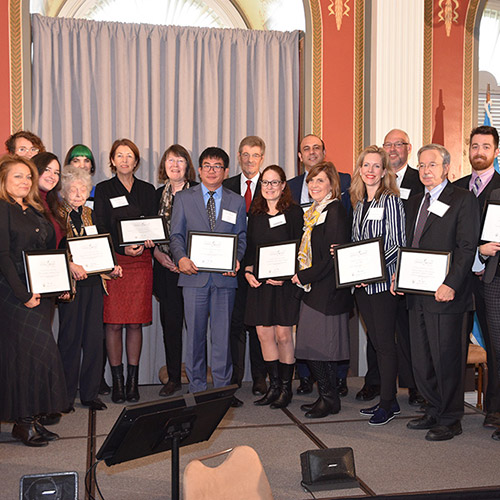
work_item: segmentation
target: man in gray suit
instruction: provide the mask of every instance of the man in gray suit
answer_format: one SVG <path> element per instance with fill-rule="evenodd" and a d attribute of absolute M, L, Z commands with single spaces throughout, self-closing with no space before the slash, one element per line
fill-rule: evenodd
<path fill-rule="evenodd" d="M 208 320 L 210 317 L 211 343 L 211 367 L 214 387 L 223 387 L 231 384 L 232 362 L 229 340 L 231 317 L 237 285 L 236 273 L 231 272 L 222 274 L 214 272 L 201 272 L 187 254 L 189 231 L 213 232 L 234 234 L 238 235 L 236 272 L 237 272 L 246 249 L 246 216 L 244 198 L 221 186 L 230 161 L 227 153 L 220 148 L 210 147 L 201 154 L 199 160 L 199 173 L 201 184 L 177 194 L 172 215 L 170 248 L 181 273 L 178 284 L 183 288 L 184 307 L 187 335 L 185 346 L 186 352 L 186 371 L 190 382 L 189 389 L 192 393 L 207 390 L 206 371 L 206 337 Z"/>

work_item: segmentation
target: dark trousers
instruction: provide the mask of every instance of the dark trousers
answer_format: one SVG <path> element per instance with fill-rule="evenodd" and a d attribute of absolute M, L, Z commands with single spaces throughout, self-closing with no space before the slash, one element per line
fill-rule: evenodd
<path fill-rule="evenodd" d="M 380 373 L 380 378 L 381 394 L 380 392 L 381 405 L 391 403 L 396 399 L 397 355 L 397 351 L 395 338 L 396 315 L 398 298 L 392 295 L 389 291 L 368 295 L 363 287 L 356 290 L 355 295 L 359 310 L 366 325 L 369 337 L 376 351 L 377 361 Z"/>
<path fill-rule="evenodd" d="M 473 282 L 473 289 L 476 311 L 484 340 L 487 354 L 488 372 L 488 379 L 485 400 L 485 408 L 488 413 L 500 412 L 500 385 L 498 356 L 500 356 L 500 350 L 496 358 L 495 353 L 494 344 L 496 341 L 497 347 L 500 342 L 500 277 L 495 277 L 491 283 L 487 284 L 483 283 L 478 276 L 474 275 Z M 472 332 L 473 318 L 473 312 L 468 313 L 468 332 Z"/>
<path fill-rule="evenodd" d="M 233 367 L 232 383 L 241 385 L 244 376 L 245 366 L 246 333 L 248 330 L 249 339 L 250 363 L 252 379 L 266 378 L 267 374 L 257 333 L 255 326 L 246 326 L 244 322 L 247 294 L 249 285 L 242 271 L 237 274 L 238 282 L 238 287 L 236 291 L 235 301 L 232 313 L 230 335 L 230 344 Z"/>
<path fill-rule="evenodd" d="M 101 378 L 103 362 L 103 340 L 104 336 L 103 321 L 103 292 L 101 283 L 91 286 L 77 286 L 77 292 L 72 302 L 59 304 L 59 327 L 58 344 L 66 380 L 67 392 L 70 405 L 74 402 L 78 388 L 79 387 L 81 401 L 91 401 L 97 397 Z"/>
<path fill-rule="evenodd" d="M 427 413 L 437 419 L 439 425 L 449 425 L 462 418 L 464 411 L 464 385 L 465 359 L 465 313 L 447 314 L 428 313 L 424 308 L 421 296 L 416 296 L 410 314 L 410 334 L 414 374 L 418 389 L 428 402 Z"/>
<path fill-rule="evenodd" d="M 162 295 L 159 299 L 160 311 L 160 318 L 162 326 L 167 371 L 169 380 L 176 383 L 181 383 L 182 349 L 182 333 L 184 321 L 184 305 L 183 301 L 182 290 L 178 285 L 178 274 L 163 267 L 161 275 L 164 280 L 162 291 Z"/>

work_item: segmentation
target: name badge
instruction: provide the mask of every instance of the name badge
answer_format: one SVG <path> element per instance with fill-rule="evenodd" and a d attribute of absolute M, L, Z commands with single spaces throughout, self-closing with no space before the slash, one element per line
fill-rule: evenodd
<path fill-rule="evenodd" d="M 384 208 L 382 207 L 373 207 L 371 208 L 370 208 L 367 215 L 367 219 L 370 220 L 383 220 L 384 212 Z"/>
<path fill-rule="evenodd" d="M 222 214 L 222 221 L 227 222 L 231 224 L 235 224 L 236 222 L 237 216 L 236 212 L 228 211 L 230 210 L 223 209 Z"/>
<path fill-rule="evenodd" d="M 324 223 L 326 219 L 327 215 L 327 211 L 325 211 L 321 213 L 316 223 L 316 225 L 319 225 Z"/>
<path fill-rule="evenodd" d="M 443 217 L 447 211 L 450 207 L 450 206 L 438 200 L 437 200 L 431 204 L 428 210 L 429 212 L 434 214 L 440 217 Z"/>
<path fill-rule="evenodd" d="M 269 220 L 269 224 L 270 228 L 272 228 L 280 226 L 286 224 L 286 219 L 284 214 L 281 214 L 270 218 Z"/>
<path fill-rule="evenodd" d="M 120 197 L 110 198 L 110 202 L 113 208 L 117 208 L 125 206 L 128 206 L 129 204 L 127 199 L 126 196 L 118 196 Z"/>
<path fill-rule="evenodd" d="M 98 233 L 97 229 L 95 225 L 90 225 L 92 226 L 85 226 L 85 232 L 87 236 L 93 235 L 97 235 Z"/>
<path fill-rule="evenodd" d="M 401 186 L 400 191 L 400 198 L 404 200 L 406 200 L 410 197 L 411 189 L 407 188 L 402 188 Z"/>

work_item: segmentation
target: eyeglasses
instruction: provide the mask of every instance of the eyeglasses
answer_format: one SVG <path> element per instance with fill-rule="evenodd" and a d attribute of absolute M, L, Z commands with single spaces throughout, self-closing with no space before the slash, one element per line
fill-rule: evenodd
<path fill-rule="evenodd" d="M 250 155 L 250 154 L 245 152 L 240 154 L 241 158 L 247 161 L 251 158 L 254 160 L 258 160 L 262 158 L 263 155 L 261 154 L 255 153 Z"/>
<path fill-rule="evenodd" d="M 384 149 L 391 149 L 393 145 L 396 149 L 400 149 L 404 146 L 406 146 L 410 143 L 399 141 L 395 142 L 392 142 L 394 143 L 388 142 L 384 143 L 383 146 Z"/>
<path fill-rule="evenodd" d="M 218 165 L 209 165 L 205 164 L 200 167 L 206 172 L 210 172 L 208 171 L 212 170 L 216 172 L 220 172 L 220 171 L 225 169 L 224 165 L 216 164 Z"/>
<path fill-rule="evenodd" d="M 421 163 L 418 166 L 419 169 L 423 169 L 427 167 L 433 169 L 440 166 L 443 166 L 443 163 L 439 163 L 431 162 L 427 164 Z"/>
<path fill-rule="evenodd" d="M 30 147 L 21 146 L 19 147 L 18 147 L 16 151 L 19 153 L 25 153 L 30 152 L 36 154 L 40 152 L 39 148 L 34 147 L 28 148 Z"/>
<path fill-rule="evenodd" d="M 263 187 L 268 187 L 270 184 L 272 187 L 276 187 L 282 183 L 282 181 L 278 180 L 266 181 L 268 180 L 262 180 L 260 181 Z"/>
<path fill-rule="evenodd" d="M 174 159 L 175 158 L 169 158 L 166 162 L 170 165 L 175 165 L 173 164 L 181 165 L 185 165 L 187 164 L 186 160 L 182 158 L 178 158 Z"/>

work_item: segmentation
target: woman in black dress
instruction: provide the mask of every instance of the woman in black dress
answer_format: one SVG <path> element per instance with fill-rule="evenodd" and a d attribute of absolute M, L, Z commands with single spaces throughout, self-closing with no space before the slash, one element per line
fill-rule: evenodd
<path fill-rule="evenodd" d="M 106 341 L 113 382 L 112 399 L 115 403 L 127 401 L 134 402 L 139 401 L 138 378 L 138 368 L 142 345 L 142 325 L 152 322 L 152 261 L 150 248 L 154 246 L 153 242 L 147 241 L 142 245 L 120 246 L 118 229 L 119 219 L 155 215 L 155 189 L 153 185 L 138 179 L 134 175 L 140 164 L 140 154 L 136 145 L 128 139 L 120 139 L 113 143 L 109 156 L 111 171 L 116 173 L 115 177 L 97 184 L 95 191 L 94 210 L 98 232 L 111 234 L 118 264 L 123 268 L 123 279 L 110 281 L 108 285 L 108 295 L 104 297 L 104 307 L 103 320 L 106 326 Z M 124 385 L 122 358 L 123 347 L 122 330 L 124 325 L 126 330 L 127 374 L 126 391 Z"/>
<path fill-rule="evenodd" d="M 330 251 L 331 244 L 341 244 L 350 242 L 350 223 L 345 209 L 340 200 L 341 196 L 339 176 L 332 162 L 322 162 L 311 169 L 306 179 L 310 196 L 314 201 L 312 205 L 304 214 L 304 231 L 299 252 L 299 271 L 291 281 L 304 289 L 297 329 L 295 357 L 307 360 L 311 371 L 318 384 L 319 398 L 314 404 L 301 406 L 307 418 L 320 418 L 340 412 L 340 400 L 337 389 L 336 374 L 336 361 L 349 359 L 349 332 L 348 328 L 349 312 L 352 306 L 351 290 L 345 289 L 337 290 L 334 273 L 334 264 Z"/>
<path fill-rule="evenodd" d="M 153 291 L 160 304 L 160 318 L 162 323 L 168 381 L 161 389 L 159 393 L 160 396 L 169 396 L 181 389 L 182 334 L 184 311 L 183 304 L 182 289 L 177 286 L 179 274 L 179 270 L 173 261 L 168 243 L 155 245 L 154 254 L 155 259 L 153 269 Z M 197 184 L 194 180 L 195 172 L 191 158 L 187 150 L 179 144 L 174 144 L 165 151 L 160 162 L 158 177 L 158 181 L 165 184 L 156 190 L 156 203 L 158 212 L 165 220 L 169 234 L 173 206 L 176 193 Z"/>
<path fill-rule="evenodd" d="M 38 172 L 31 161 L 16 156 L 6 155 L 0 159 L 0 258 L 0 358 L 0 421 L 15 421 L 11 435 L 29 446 L 42 446 L 59 437 L 45 428 L 38 422 L 37 415 L 58 412 L 68 407 L 64 375 L 60 357 L 52 332 L 50 320 L 51 300 L 28 291 L 25 279 L 22 250 L 41 250 L 55 248 L 55 236 L 53 227 L 43 215 L 44 209 L 38 194 Z"/>
<path fill-rule="evenodd" d="M 264 170 L 260 178 L 261 192 L 257 194 L 250 210 L 247 235 L 247 246 L 245 275 L 250 287 L 248 291 L 244 324 L 256 327 L 265 363 L 270 379 L 270 385 L 264 397 L 253 403 L 257 405 L 270 405 L 273 409 L 286 407 L 292 399 L 291 385 L 295 361 L 292 329 L 298 319 L 299 302 L 295 297 L 295 288 L 290 281 L 269 279 L 264 282 L 259 282 L 253 273 L 257 244 L 276 243 L 300 239 L 303 225 L 302 209 L 293 202 L 284 171 L 278 165 L 271 165 Z"/>

